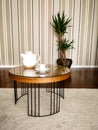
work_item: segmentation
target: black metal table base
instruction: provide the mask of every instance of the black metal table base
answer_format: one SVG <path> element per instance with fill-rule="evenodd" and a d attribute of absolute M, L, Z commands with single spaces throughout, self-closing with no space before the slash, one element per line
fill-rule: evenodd
<path fill-rule="evenodd" d="M 60 88 L 60 86 L 61 86 L 63 82 L 50 83 L 46 84 L 29 84 L 19 83 L 15 81 L 14 82 L 14 89 L 15 101 L 15 105 L 19 99 L 23 96 L 27 94 L 27 110 L 28 116 L 39 117 L 43 117 L 52 115 L 57 113 L 60 112 L 60 97 L 64 98 L 64 88 Z M 18 88 L 20 84 L 20 91 L 18 91 Z"/>

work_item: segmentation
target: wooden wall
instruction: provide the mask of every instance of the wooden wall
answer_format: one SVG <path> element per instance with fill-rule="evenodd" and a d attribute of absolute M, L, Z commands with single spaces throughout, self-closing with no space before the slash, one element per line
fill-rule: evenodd
<path fill-rule="evenodd" d="M 22 63 L 22 58 L 21 60 L 20 54 L 25 52 L 26 51 L 30 50 L 34 53 L 39 54 L 41 57 L 41 62 L 46 63 L 54 64 L 56 63 L 57 55 L 57 47 L 56 42 L 57 38 L 54 31 L 51 26 L 50 23 L 52 20 L 52 16 L 59 12 L 58 11 L 62 12 L 64 9 L 67 18 L 68 17 L 73 18 L 70 24 L 72 27 L 68 29 L 68 34 L 65 36 L 71 40 L 74 39 L 75 43 L 74 44 L 75 49 L 67 51 L 67 56 L 68 58 L 72 58 L 73 62 L 73 65 L 98 65 L 98 0 L 0 0 L 0 65 L 17 65 Z"/>

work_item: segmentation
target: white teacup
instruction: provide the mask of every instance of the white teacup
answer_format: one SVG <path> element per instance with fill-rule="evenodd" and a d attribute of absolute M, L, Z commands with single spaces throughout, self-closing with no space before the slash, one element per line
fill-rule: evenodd
<path fill-rule="evenodd" d="M 37 67 L 38 68 L 40 72 L 45 72 L 46 68 L 46 65 L 44 64 L 38 64 Z"/>

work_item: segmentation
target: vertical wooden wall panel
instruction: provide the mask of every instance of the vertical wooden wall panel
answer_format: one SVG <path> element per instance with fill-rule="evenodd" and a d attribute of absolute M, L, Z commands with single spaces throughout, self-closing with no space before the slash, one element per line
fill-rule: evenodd
<path fill-rule="evenodd" d="M 53 59 L 53 64 L 56 64 L 56 60 L 54 60 L 58 58 L 57 44 L 57 43 L 58 38 L 54 30 L 53 31 L 53 42 L 52 40 L 53 48 L 53 57 L 52 55 Z M 59 7 L 60 1 L 58 0 L 54 0 L 55 5 L 54 3 L 53 15 L 51 16 L 54 16 L 58 13 L 60 8 Z"/>
<path fill-rule="evenodd" d="M 90 0 L 86 0 L 86 5 L 85 14 L 84 27 L 83 40 L 83 55 L 82 53 L 83 57 L 82 60 L 82 64 L 85 64 L 86 51 L 87 45 L 87 38 L 88 30 L 89 26 L 88 28 L 88 23 L 89 9 L 89 4 Z"/>
<path fill-rule="evenodd" d="M 64 9 L 66 17 L 67 19 L 69 16 L 69 0 L 65 0 L 65 9 Z M 66 32 L 65 37 L 68 39 L 69 34 L 67 33 Z M 67 52 L 67 57 L 68 55 L 68 50 Z M 68 28 L 67 31 L 68 33 Z"/>
<path fill-rule="evenodd" d="M 21 52 L 21 30 L 20 17 L 20 4 L 19 0 L 17 0 L 17 14 L 18 26 L 18 43 L 19 55 L 19 64 L 21 64 L 22 63 L 20 54 Z"/>
<path fill-rule="evenodd" d="M 21 64 L 22 60 L 20 56 L 20 54 L 30 50 L 34 53 L 39 54 L 41 57 L 41 62 L 43 63 L 56 64 L 56 60 L 58 57 L 57 45 L 56 40 L 57 42 L 57 37 L 54 31 L 54 30 L 50 24 L 51 21 L 52 23 L 52 17 L 60 11 L 61 14 L 64 9 L 64 11 L 66 15 L 66 17 L 70 17 L 72 19 L 70 23 L 72 27 L 68 29 L 68 34 L 65 34 L 66 38 L 70 40 L 74 39 L 75 43 L 73 43 L 75 49 L 67 51 L 67 56 L 68 58 L 72 58 L 73 62 L 73 65 L 95 65 L 97 63 L 98 59 L 97 54 L 98 30 L 98 14 L 97 16 L 98 8 L 98 0 L 0 0 L 0 64 L 3 65 Z"/>
<path fill-rule="evenodd" d="M 13 33 L 12 36 L 13 34 L 13 46 L 14 60 L 14 64 L 18 65 L 19 63 L 19 56 L 20 58 L 19 51 L 19 43 L 18 45 L 19 41 L 19 39 L 18 35 L 19 37 L 18 32 L 18 20 L 17 7 L 17 0 L 13 0 L 15 1 L 12 0 L 12 25 L 13 27 L 12 26 L 13 31 L 12 29 Z"/>
<path fill-rule="evenodd" d="M 92 26 L 93 24 L 92 29 L 92 44 L 90 52 L 91 52 L 90 63 L 88 64 L 92 65 L 95 65 L 95 61 L 97 61 L 98 63 L 98 57 L 96 57 L 96 50 L 98 55 L 98 5 L 97 7 L 98 3 L 98 0 L 94 0 L 93 5 L 93 13 L 92 11 L 93 15 L 93 19 Z M 97 59 L 96 60 L 96 58 L 97 58 Z M 97 63 L 97 65 L 98 65 L 98 64 Z"/>
<path fill-rule="evenodd" d="M 7 21 L 6 8 L 6 1 L 4 0 L 2 2 L 2 13 L 3 27 L 3 35 L 4 41 L 3 45 L 4 43 L 5 56 L 5 64 L 9 63 L 8 60 L 8 47 L 7 40 L 8 42 L 7 32 L 8 34 L 7 29 Z"/>
<path fill-rule="evenodd" d="M 45 16 L 44 18 L 45 12 L 45 0 L 41 0 L 43 1 L 40 1 L 40 27 L 39 25 L 40 29 L 39 27 L 40 33 L 39 31 L 40 37 L 40 46 L 41 44 L 40 49 L 40 54 L 41 60 L 40 58 L 42 64 L 43 62 L 44 64 L 44 56 L 45 58 L 44 54 L 45 48 L 45 43 L 46 45 L 44 38 L 45 40 L 45 34 L 46 36 L 45 31 Z"/>
<path fill-rule="evenodd" d="M 80 5 L 80 1 L 79 0 L 75 0 L 75 5 L 74 6 L 75 6 L 75 12 L 74 12 L 74 25 L 73 26 L 74 26 L 74 30 L 73 30 L 74 31 L 73 33 L 74 33 L 73 37 L 75 38 L 75 43 L 74 44 L 75 49 L 73 49 L 73 55 L 72 55 L 72 58 L 74 58 L 73 63 L 75 65 L 77 63 L 77 57 L 78 56 L 77 53 L 78 53 L 78 28 L 79 28 L 79 11 L 76 11 L 80 9 L 79 6 L 76 5 Z M 74 57 L 75 57 L 75 58 Z"/>
<path fill-rule="evenodd" d="M 80 46 L 81 32 L 81 28 L 82 28 L 81 24 L 82 18 L 82 4 L 83 6 L 82 2 L 83 4 L 82 0 L 80 0 L 79 9 L 79 21 L 78 34 L 78 39 L 77 52 L 77 65 L 79 65 L 79 62 L 80 50 L 81 49 Z"/>
<path fill-rule="evenodd" d="M 52 61 L 52 30 L 53 30 L 50 24 L 51 20 L 52 22 L 52 16 L 51 18 L 52 14 L 52 0 L 48 0 L 48 53 L 49 55 L 48 59 L 48 63 L 50 63 L 51 65 Z"/>
<path fill-rule="evenodd" d="M 38 18 L 39 14 L 39 5 L 38 1 L 40 0 L 34 0 L 33 3 L 33 11 L 34 25 L 34 53 L 39 54 L 39 47 L 40 49 L 39 40 L 39 16 Z"/>
<path fill-rule="evenodd" d="M 9 27 L 10 23 L 10 21 L 9 12 L 10 14 L 9 9 L 9 1 L 10 0 L 6 1 L 6 21 L 7 35 L 7 59 L 8 57 L 7 62 L 10 64 L 12 64 L 12 59 L 11 46 L 11 41 L 10 32 L 9 34 L 10 30 L 10 25 Z"/>
<path fill-rule="evenodd" d="M 65 10 L 65 0 L 61 0 L 61 5 L 60 6 L 62 7 L 60 11 L 61 12 Z"/>
<path fill-rule="evenodd" d="M 3 42 L 4 44 L 3 33 L 3 27 L 2 14 L 2 1 L 0 0 L 0 64 L 5 64 L 4 61 L 5 57 L 4 56 L 4 49 L 3 44 L 4 46 Z M 3 57 L 3 58 L 2 59 L 2 57 Z"/>
<path fill-rule="evenodd" d="M 24 39 L 25 51 L 28 51 L 28 25 L 27 12 L 27 0 L 23 0 L 23 2 L 24 14 L 23 13 L 24 17 Z"/>
<path fill-rule="evenodd" d="M 31 5 L 31 0 L 27 0 L 27 17 L 28 29 L 27 34 L 28 32 L 28 50 L 31 50 L 32 52 L 32 45 L 31 40 L 32 34 L 31 36 L 32 32 L 31 34 L 32 30 L 32 26 L 30 25 L 32 25 L 31 21 L 32 17 L 31 13 L 32 9 L 31 10 L 32 5 L 31 7 L 32 3 Z"/>
<path fill-rule="evenodd" d="M 48 40 L 48 21 L 49 23 L 48 18 L 48 0 L 45 0 L 45 6 L 44 4 L 45 7 L 44 9 L 45 15 L 44 19 L 45 17 L 44 22 L 45 23 L 44 25 L 45 29 L 44 27 L 44 63 L 48 63 L 48 56 L 49 58 L 48 49 L 48 43 L 49 45 Z"/>
<path fill-rule="evenodd" d="M 72 3 L 72 39 L 76 40 L 74 38 L 74 25 L 75 13 L 75 0 L 73 0 Z M 71 58 L 72 60 L 73 52 L 73 48 L 71 51 Z"/>
<path fill-rule="evenodd" d="M 72 23 L 73 23 L 72 19 L 73 7 L 73 2 L 69 0 L 69 8 L 68 13 L 69 11 L 68 16 L 69 17 L 71 18 L 70 25 L 70 27 L 68 29 L 68 39 L 72 40 Z M 71 57 L 71 50 L 70 48 L 67 52 L 67 57 Z"/>
<path fill-rule="evenodd" d="M 19 9 L 19 18 L 20 32 L 20 53 L 23 53 L 25 51 L 24 47 L 25 49 L 24 38 L 24 21 L 23 8 L 23 0 L 18 0 L 19 6 L 18 5 Z"/>
<path fill-rule="evenodd" d="M 85 60 L 85 64 L 89 64 L 89 57 L 88 59 L 90 51 L 91 40 L 91 36 L 92 24 L 92 20 L 91 19 L 93 15 L 92 12 L 93 12 L 92 8 L 93 4 L 93 0 L 90 0 L 89 5 L 89 9 L 88 20 L 88 24 L 87 37 L 86 49 L 88 49 L 86 52 Z"/>
<path fill-rule="evenodd" d="M 54 38 L 54 31 L 52 27 L 51 28 L 51 53 L 50 51 L 51 55 L 51 64 L 53 64 L 53 54 L 54 56 L 53 51 Z M 54 16 L 54 0 L 52 0 L 51 5 L 52 6 L 51 11 L 51 17 Z M 51 23 L 52 21 L 52 17 L 50 21 Z"/>
<path fill-rule="evenodd" d="M 83 49 L 84 51 L 83 45 L 85 44 L 84 41 L 84 37 L 85 25 L 84 27 L 85 23 L 85 17 L 86 5 L 86 1 L 84 0 L 82 0 L 81 6 L 82 10 L 81 15 L 81 20 L 80 29 L 81 27 L 80 34 L 81 34 L 80 37 L 80 44 L 79 57 L 79 65 L 82 65 L 82 61 L 84 57 L 83 56 Z"/>

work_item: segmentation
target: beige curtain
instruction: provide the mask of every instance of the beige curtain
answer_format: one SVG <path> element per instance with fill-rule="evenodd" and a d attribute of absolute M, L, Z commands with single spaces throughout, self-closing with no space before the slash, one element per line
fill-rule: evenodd
<path fill-rule="evenodd" d="M 26 51 L 30 50 L 34 53 L 39 54 L 41 57 L 41 62 L 43 63 L 52 64 L 56 64 L 56 60 L 58 57 L 57 47 L 56 42 L 57 38 L 55 33 L 50 24 L 52 20 L 52 16 L 58 13 L 58 11 L 62 12 L 64 9 L 66 16 L 72 18 L 72 20 L 70 24 L 72 27 L 68 29 L 68 34 L 66 34 L 66 37 L 70 40 L 74 39 L 75 43 L 73 44 L 75 48 L 75 49 L 67 51 L 67 56 L 68 58 L 72 58 L 73 62 L 73 65 L 98 65 L 98 32 L 98 0 L 0 0 L 0 64 L 3 65 L 17 65 L 22 63 L 22 60 L 20 56 L 20 53 L 24 53 Z"/>

